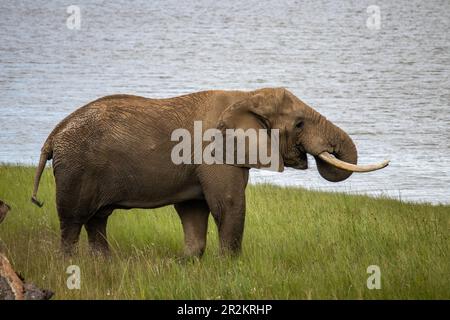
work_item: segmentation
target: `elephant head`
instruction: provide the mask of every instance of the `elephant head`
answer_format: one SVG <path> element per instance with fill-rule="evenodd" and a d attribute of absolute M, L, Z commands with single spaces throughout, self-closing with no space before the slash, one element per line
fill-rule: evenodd
<path fill-rule="evenodd" d="M 354 172 L 367 172 L 376 170 L 386 167 L 389 162 L 385 161 L 379 164 L 361 166 L 357 164 L 357 149 L 349 135 L 299 99 L 286 89 L 278 88 L 274 89 L 261 89 L 253 92 L 246 98 L 233 104 L 224 110 L 220 118 L 219 129 L 230 128 L 240 128 L 247 129 L 251 127 L 256 129 L 279 130 L 279 150 L 280 164 L 279 171 L 283 171 L 285 166 L 303 170 L 308 168 L 307 153 L 314 156 L 320 175 L 328 181 L 337 182 L 345 180 Z M 262 167 L 257 165 L 248 165 L 248 167 Z"/>

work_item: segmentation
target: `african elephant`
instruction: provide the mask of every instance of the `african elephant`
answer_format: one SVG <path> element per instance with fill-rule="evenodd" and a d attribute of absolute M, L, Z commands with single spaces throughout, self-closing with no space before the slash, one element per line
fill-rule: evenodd
<path fill-rule="evenodd" d="M 254 91 L 206 91 L 165 99 L 153 99 L 129 95 L 114 95 L 101 98 L 81 107 L 59 123 L 48 137 L 43 146 L 35 178 L 32 200 L 35 204 L 41 205 L 36 196 L 41 175 L 47 160 L 53 159 L 53 169 L 56 185 L 56 203 L 60 222 L 62 250 L 69 255 L 77 243 L 82 226 L 87 230 L 89 243 L 92 249 L 102 252 L 109 252 L 106 237 L 107 219 L 114 209 L 155 208 L 173 204 L 182 222 L 185 240 L 185 256 L 201 256 L 205 250 L 208 218 L 210 211 L 218 227 L 221 253 L 235 254 L 240 252 L 245 220 L 245 192 L 250 168 L 259 165 L 197 164 L 176 164 L 171 161 L 171 151 L 175 144 L 171 139 L 171 133 L 180 127 L 192 132 L 194 121 L 202 121 L 204 131 L 209 128 L 256 128 L 279 131 L 279 142 L 280 172 L 285 166 L 300 169 L 308 169 L 306 152 L 314 156 L 321 176 L 327 180 L 337 182 L 347 178 L 355 171 L 372 171 L 386 166 L 387 162 L 377 165 L 357 166 L 357 151 L 351 139 L 346 133 L 284 88 L 267 88 Z"/>

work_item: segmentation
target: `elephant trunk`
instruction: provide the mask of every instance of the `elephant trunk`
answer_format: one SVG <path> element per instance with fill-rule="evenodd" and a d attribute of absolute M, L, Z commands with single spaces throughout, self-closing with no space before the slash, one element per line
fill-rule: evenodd
<path fill-rule="evenodd" d="M 321 117 L 320 121 L 321 134 L 317 134 L 310 152 L 315 158 L 320 175 L 327 180 L 333 182 L 337 182 L 345 180 L 354 172 L 369 172 L 385 168 L 389 163 L 388 159 L 378 164 L 362 165 L 357 165 L 357 160 L 358 156 L 356 147 L 354 143 L 347 133 L 326 119 Z"/>
<path fill-rule="evenodd" d="M 319 153 L 314 155 L 319 173 L 325 179 L 332 182 L 338 182 L 347 179 L 352 173 L 352 171 L 337 167 L 335 163 L 330 163 L 324 156 L 324 154 L 331 154 L 337 159 L 344 163 L 356 165 L 357 163 L 357 150 L 355 144 L 347 133 L 327 120 L 323 119 L 326 127 L 325 132 L 325 141 L 327 142 L 328 146 Z"/>

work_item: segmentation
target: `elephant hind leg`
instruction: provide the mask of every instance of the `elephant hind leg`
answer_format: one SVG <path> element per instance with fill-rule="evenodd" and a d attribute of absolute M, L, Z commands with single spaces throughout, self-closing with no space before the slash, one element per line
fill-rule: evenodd
<path fill-rule="evenodd" d="M 82 224 L 76 221 L 69 219 L 65 218 L 60 220 L 61 238 L 61 245 L 62 253 L 66 256 L 72 256 L 74 253 L 79 239 L 80 231 L 81 233 Z"/>
<path fill-rule="evenodd" d="M 54 166 L 54 171 L 56 183 L 56 197 L 57 209 L 61 227 L 61 243 L 64 254 L 72 255 L 77 244 L 82 227 L 91 221 L 92 217 L 99 216 L 98 204 L 101 198 L 98 184 L 92 182 L 89 176 L 74 169 L 66 166 Z M 101 230 L 101 222 L 96 223 L 92 222 L 92 230 L 97 229 Z M 104 224 L 106 230 L 106 220 Z"/>
<path fill-rule="evenodd" d="M 91 251 L 95 254 L 109 255 L 109 245 L 107 239 L 107 231 L 106 233 L 107 225 L 107 221 L 109 216 L 113 210 L 112 208 L 102 208 L 93 215 L 85 224 L 85 228 L 87 232 L 88 236 L 88 240 Z"/>
<path fill-rule="evenodd" d="M 188 257 L 192 256 L 196 257 L 200 257 L 203 255 L 206 245 L 206 240 L 209 214 L 210 210 L 205 200 L 190 200 L 181 203 L 175 204 L 175 208 L 181 220 L 183 228 L 185 245 L 184 248 L 184 255 Z"/>

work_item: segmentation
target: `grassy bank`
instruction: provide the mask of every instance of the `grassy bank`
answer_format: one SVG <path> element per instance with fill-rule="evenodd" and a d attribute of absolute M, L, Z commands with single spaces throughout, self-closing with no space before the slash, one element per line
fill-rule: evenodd
<path fill-rule="evenodd" d="M 301 189 L 283 188 L 265 185 L 249 187 L 247 191 L 247 214 L 242 257 L 232 259 L 219 257 L 217 235 L 214 223 L 210 220 L 207 251 L 200 262 L 180 263 L 177 258 L 183 247 L 183 236 L 180 221 L 172 207 L 153 210 L 116 211 L 110 219 L 108 229 L 109 237 L 114 253 L 110 262 L 88 255 L 86 235 L 83 230 L 79 256 L 67 261 L 58 255 L 59 233 L 57 216 L 55 208 L 53 177 L 50 170 L 45 170 L 39 193 L 40 199 L 45 201 L 43 209 L 30 204 L 34 168 L 0 166 L 0 198 L 13 208 L 0 228 L 0 250 L 7 254 L 17 271 L 40 286 L 56 292 L 55 299 L 116 299 L 187 299 L 204 298 L 208 299 L 247 298 L 316 299 L 437 298 L 450 298 L 449 232 L 450 224 L 450 207 L 408 204 L 392 200 L 337 194 L 305 191 Z M 66 268 L 73 263 L 81 267 L 81 290 L 68 290 L 66 284 Z M 381 270 L 381 290 L 369 290 L 366 285 L 368 275 L 366 271 L 369 265 L 378 265 Z"/>

